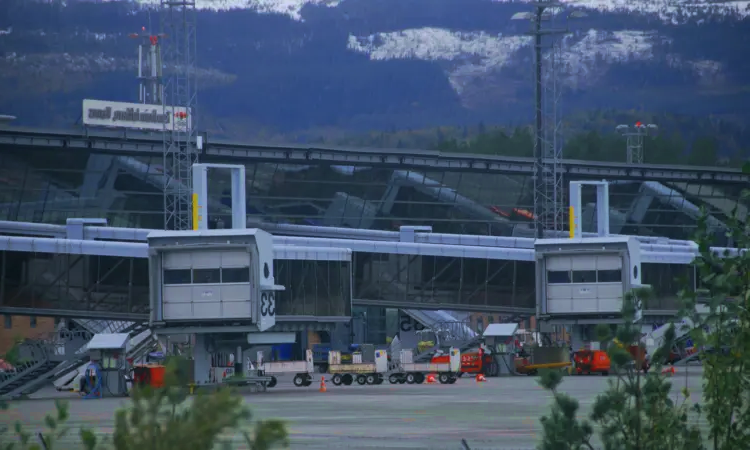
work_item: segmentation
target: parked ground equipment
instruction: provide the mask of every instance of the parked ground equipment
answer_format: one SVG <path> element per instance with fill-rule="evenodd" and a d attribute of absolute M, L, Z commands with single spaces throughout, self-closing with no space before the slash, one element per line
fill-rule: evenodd
<path fill-rule="evenodd" d="M 332 383 L 337 386 L 344 385 L 350 385 L 355 381 L 361 385 L 367 384 L 372 385 L 378 385 L 383 383 L 384 379 L 384 375 L 388 369 L 388 363 L 387 352 L 384 350 L 374 350 L 374 362 L 363 362 L 363 354 L 358 352 L 352 353 L 352 363 L 348 364 L 344 364 L 342 360 L 342 356 L 340 351 L 331 350 L 328 354 L 328 372 L 331 376 Z"/>
<path fill-rule="evenodd" d="M 599 350 L 581 350 L 574 353 L 575 372 L 579 375 L 588 375 L 596 373 L 600 373 L 605 376 L 609 374 L 611 367 L 611 363 L 609 357 L 605 351 Z"/>
<path fill-rule="evenodd" d="M 277 376 L 284 374 L 294 374 L 293 382 L 296 387 L 306 387 L 312 385 L 312 374 L 314 370 L 313 353 L 311 350 L 306 350 L 304 361 L 285 361 L 265 362 L 263 359 L 264 356 L 262 351 L 258 351 L 257 356 L 257 367 L 258 375 L 263 376 L 270 376 L 271 378 L 267 385 L 270 389 L 277 385 Z"/>
<path fill-rule="evenodd" d="M 461 362 L 460 369 L 458 376 L 465 374 L 475 375 L 482 374 L 488 377 L 493 377 L 498 375 L 499 371 L 499 366 L 491 350 L 482 344 L 479 344 L 465 352 L 461 352 Z M 437 364 L 450 364 L 450 353 L 434 354 L 430 362 Z"/>
<path fill-rule="evenodd" d="M 395 369 L 389 376 L 389 383 L 394 384 L 398 383 L 419 384 L 424 382 L 429 374 L 437 374 L 437 380 L 442 384 L 451 384 L 455 383 L 461 370 L 461 352 L 455 348 L 450 348 L 448 352 L 448 361 L 439 363 L 430 362 L 422 363 L 414 363 L 412 350 L 401 350 Z"/>

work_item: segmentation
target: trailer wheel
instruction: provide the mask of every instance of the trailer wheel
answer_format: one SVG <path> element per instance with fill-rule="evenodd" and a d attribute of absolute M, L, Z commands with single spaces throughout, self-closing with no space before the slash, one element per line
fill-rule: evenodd
<path fill-rule="evenodd" d="M 417 384 L 423 384 L 425 380 L 425 375 L 422 373 L 419 373 L 415 374 L 415 380 Z"/>
<path fill-rule="evenodd" d="M 415 384 L 416 382 L 416 377 L 414 373 L 408 373 L 406 376 L 406 383 L 411 384 Z"/>
<path fill-rule="evenodd" d="M 367 378 L 364 376 L 366 375 L 358 375 L 356 378 L 357 383 L 360 385 L 365 385 L 367 382 Z"/>
<path fill-rule="evenodd" d="M 366 384 L 371 385 L 375 385 L 377 380 L 377 379 L 374 374 L 370 374 L 366 376 Z"/>
<path fill-rule="evenodd" d="M 390 376 L 389 374 L 388 380 L 390 384 L 395 384 L 399 382 L 399 376 L 396 374 L 391 374 Z"/>
<path fill-rule="evenodd" d="M 336 386 L 340 386 L 342 383 L 342 376 L 339 374 L 335 374 L 332 378 L 332 383 Z"/>
<path fill-rule="evenodd" d="M 451 384 L 455 384 L 457 381 L 458 377 L 455 375 L 451 376 L 450 377 L 448 383 Z"/>
<path fill-rule="evenodd" d="M 406 377 L 402 376 L 401 376 L 398 381 L 399 384 L 405 384 L 406 382 Z"/>
<path fill-rule="evenodd" d="M 268 382 L 267 386 L 268 388 L 272 388 L 276 386 L 277 384 L 277 378 L 272 376 L 270 381 Z"/>
<path fill-rule="evenodd" d="M 342 381 L 344 385 L 349 386 L 353 383 L 354 379 L 352 375 L 350 374 L 346 374 L 342 376 Z"/>
<path fill-rule="evenodd" d="M 306 381 L 306 377 L 300 374 L 296 374 L 293 379 L 293 382 L 296 387 L 302 387 L 305 385 Z"/>
<path fill-rule="evenodd" d="M 446 384 L 448 383 L 450 378 L 448 374 L 446 373 L 440 373 L 438 377 L 440 384 Z"/>

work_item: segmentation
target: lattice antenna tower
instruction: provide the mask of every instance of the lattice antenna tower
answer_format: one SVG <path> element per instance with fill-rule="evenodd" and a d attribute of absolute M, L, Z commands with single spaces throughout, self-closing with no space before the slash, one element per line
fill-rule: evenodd
<path fill-rule="evenodd" d="M 130 34 L 130 37 L 138 40 L 138 60 L 139 102 L 143 104 L 160 106 L 164 104 L 163 65 L 161 47 L 161 39 L 164 35 L 153 35 L 146 27 L 142 27 L 139 32 Z"/>
<path fill-rule="evenodd" d="M 616 127 L 616 131 L 626 137 L 627 150 L 626 159 L 628 164 L 644 164 L 644 142 L 646 137 L 658 133 L 658 126 L 654 124 L 645 124 L 639 121 L 632 125 L 621 124 Z"/>
<path fill-rule="evenodd" d="M 550 0 L 531 3 L 533 11 L 529 13 L 517 13 L 511 18 L 515 20 L 530 20 L 531 28 L 528 34 L 532 37 L 534 70 L 534 161 L 534 217 L 536 236 L 542 239 L 545 230 L 553 230 L 562 231 L 566 223 L 565 216 L 565 191 L 563 183 L 562 161 L 563 157 L 561 132 L 562 126 L 560 110 L 561 94 L 560 65 L 562 61 L 562 41 L 561 36 L 568 33 L 568 29 L 557 25 L 571 17 L 582 17 L 580 13 L 573 15 L 564 14 L 564 4 Z"/>
<path fill-rule="evenodd" d="M 162 47 L 163 58 L 165 70 L 163 104 L 165 112 L 170 111 L 176 116 L 166 128 L 163 135 L 165 180 L 164 185 L 164 229 L 183 230 L 192 228 L 191 200 L 192 194 L 192 165 L 198 161 L 195 130 L 197 125 L 196 116 L 197 107 L 196 64 L 197 39 L 196 32 L 196 0 L 161 0 L 160 4 L 161 32 L 164 37 Z"/>

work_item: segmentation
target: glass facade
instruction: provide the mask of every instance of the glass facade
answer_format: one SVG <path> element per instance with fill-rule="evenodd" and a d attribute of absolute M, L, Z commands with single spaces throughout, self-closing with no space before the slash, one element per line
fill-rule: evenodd
<path fill-rule="evenodd" d="M 406 225 L 431 225 L 434 232 L 531 237 L 533 191 L 529 177 L 452 171 L 429 172 L 359 166 L 302 165 L 250 162 L 246 163 L 247 213 L 261 220 L 282 223 L 390 230 Z M 435 257 L 395 257 L 390 254 L 354 253 L 351 264 L 353 279 L 343 276 L 346 268 L 338 262 L 277 261 L 276 273 L 280 284 L 287 285 L 286 298 L 277 314 L 318 315 L 351 314 L 338 300 L 351 292 L 355 301 L 371 301 L 384 311 L 396 303 L 417 306 L 436 303 L 482 311 L 500 307 L 532 308 L 535 302 L 533 262 L 521 262 Z M 11 149 L 0 153 L 0 220 L 43 222 L 61 224 L 71 217 L 106 217 L 112 227 L 163 228 L 162 157 L 150 158 L 95 154 L 52 147 L 45 149 Z M 709 211 L 721 245 L 727 242 L 720 231 L 735 207 L 746 216 L 747 204 L 738 204 L 741 187 L 711 186 L 685 183 L 617 182 L 610 185 L 611 232 L 688 239 L 693 235 L 700 207 Z M 209 175 L 209 219 L 230 223 L 231 188 L 230 174 L 219 170 Z M 655 286 L 663 298 L 655 309 L 668 309 L 679 287 L 674 281 L 686 266 L 647 265 L 644 269 L 644 282 Z M 582 218 L 585 231 L 595 230 L 595 191 L 584 188 Z M 371 329 L 385 328 L 385 315 L 367 309 L 368 322 L 381 323 Z M 234 163 L 238 161 L 214 159 L 205 162 Z"/>
<path fill-rule="evenodd" d="M 290 165 L 270 163 L 247 163 L 248 214 L 271 222 L 394 230 L 403 225 L 431 225 L 435 232 L 490 235 L 530 236 L 533 205 L 532 182 L 527 177 L 463 172 L 422 172 L 353 166 L 311 165 Z M 107 217 L 111 225 L 150 228 L 163 228 L 162 157 L 142 158 L 73 152 L 53 148 L 3 152 L 0 156 L 0 220 L 64 223 L 67 217 Z M 736 207 L 743 218 L 749 205 L 738 204 L 741 187 L 713 186 L 684 183 L 617 182 L 610 185 L 611 232 L 688 239 L 692 236 L 700 208 L 708 209 L 718 230 Z M 230 174 L 217 171 L 209 176 L 210 216 L 229 224 Z M 583 188 L 584 228 L 593 231 L 595 226 L 595 191 Z"/>

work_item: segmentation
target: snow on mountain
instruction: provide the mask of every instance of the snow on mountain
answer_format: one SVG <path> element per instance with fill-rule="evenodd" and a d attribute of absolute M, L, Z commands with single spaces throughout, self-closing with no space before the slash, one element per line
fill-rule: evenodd
<path fill-rule="evenodd" d="M 196 9 L 220 11 L 236 9 L 251 9 L 263 14 L 281 14 L 286 15 L 295 20 L 302 21 L 301 11 L 307 4 L 331 7 L 337 7 L 343 0 L 196 0 Z M 161 0 L 135 0 L 140 4 L 146 6 L 157 5 L 161 3 Z"/>
<path fill-rule="evenodd" d="M 678 24 L 697 16 L 709 13 L 714 16 L 726 16 L 745 17 L 750 16 L 750 0 L 740 0 L 718 1 L 712 0 L 558 0 L 571 7 L 608 12 L 615 12 L 656 16 L 665 23 Z M 297 21 L 302 21 L 301 11 L 307 4 L 334 7 L 346 0 L 196 0 L 196 8 L 201 9 L 206 9 L 218 11 L 236 9 L 253 9 L 260 13 L 284 14 Z M 487 0 L 502 3 L 527 3 L 535 0 Z M 142 5 L 152 5 L 159 4 L 161 0 L 133 0 Z"/>
<path fill-rule="evenodd" d="M 422 28 L 386 33 L 379 33 L 363 37 L 350 36 L 348 46 L 350 50 L 368 55 L 371 60 L 406 59 L 415 59 L 446 62 L 446 73 L 454 89 L 461 94 L 466 86 L 509 65 L 518 52 L 531 44 L 530 37 L 493 35 L 482 32 L 457 32 L 436 28 Z M 628 30 L 610 32 L 591 29 L 578 35 L 568 36 L 562 43 L 563 48 L 561 70 L 564 82 L 569 86 L 578 88 L 593 82 L 606 72 L 609 63 L 647 60 L 653 57 L 653 45 L 661 39 L 656 33 Z"/>
<path fill-rule="evenodd" d="M 593 10 L 601 12 L 613 12 L 656 16 L 663 22 L 673 24 L 679 24 L 701 15 L 745 17 L 750 16 L 750 1 L 744 0 L 740 1 L 690 0 L 557 0 L 569 7 Z M 536 0 L 491 0 L 500 3 L 527 3 Z"/>

